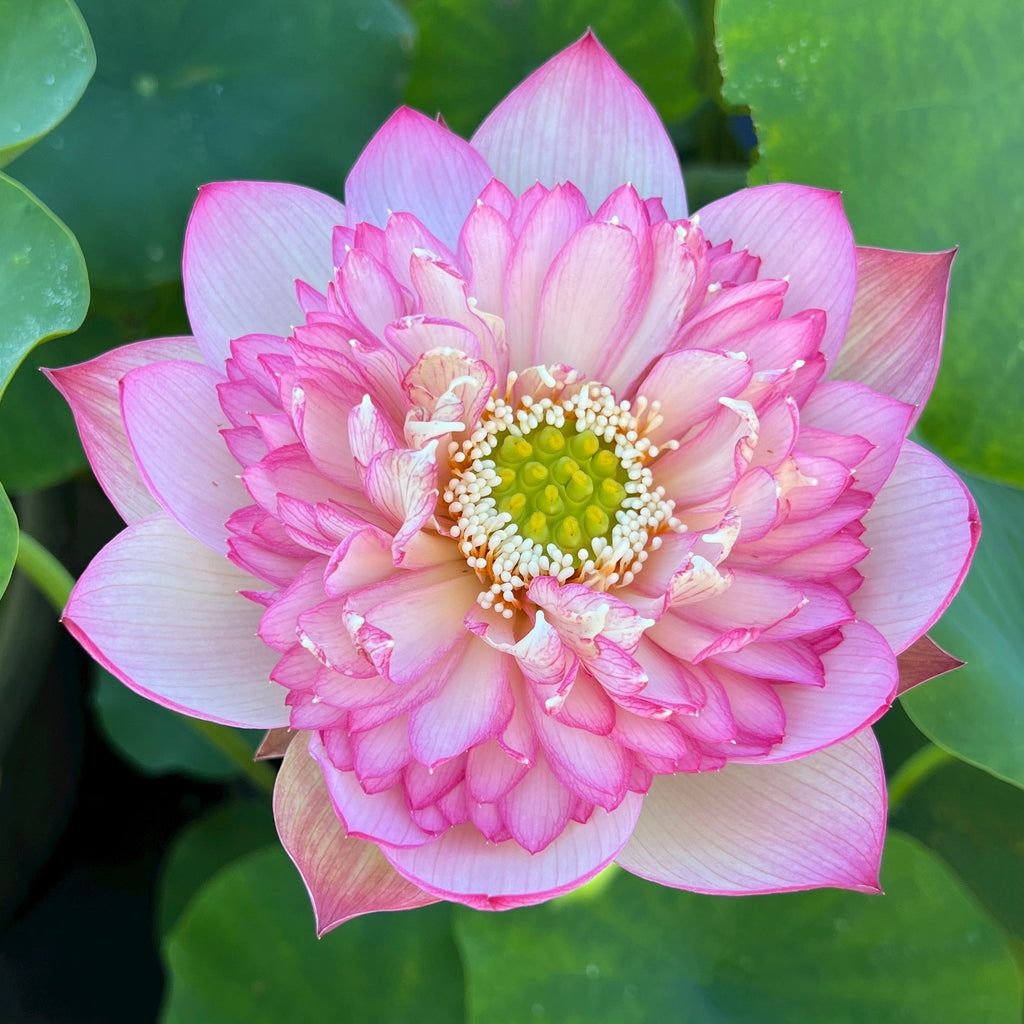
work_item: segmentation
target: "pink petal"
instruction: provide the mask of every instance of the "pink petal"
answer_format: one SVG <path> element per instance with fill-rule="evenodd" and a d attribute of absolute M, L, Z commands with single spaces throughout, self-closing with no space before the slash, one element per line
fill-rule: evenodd
<path fill-rule="evenodd" d="M 542 758 L 511 790 L 500 799 L 498 810 L 511 835 L 520 845 L 533 854 L 539 853 L 558 837 L 569 822 L 576 798 L 560 783 Z"/>
<path fill-rule="evenodd" d="M 801 408 L 801 424 L 842 435 L 863 437 L 875 447 L 855 469 L 856 487 L 875 495 L 889 475 L 900 451 L 913 411 L 911 406 L 855 382 L 828 381 L 817 387 Z"/>
<path fill-rule="evenodd" d="M 345 223 L 345 208 L 335 200 L 316 191 L 289 184 L 254 182 L 228 182 L 205 185 L 200 191 L 186 232 L 183 268 L 186 306 L 199 348 L 210 365 L 218 369 L 229 354 L 229 341 L 246 334 L 261 333 L 288 336 L 293 325 L 305 319 L 296 297 L 296 278 L 320 288 L 333 277 L 331 242 L 333 226 Z"/>
<path fill-rule="evenodd" d="M 775 688 L 785 713 L 785 737 L 767 756 L 756 759 L 762 763 L 788 761 L 832 745 L 873 723 L 890 705 L 896 694 L 897 674 L 895 659 L 881 635 L 866 622 L 854 621 L 842 626 L 843 643 L 821 655 L 825 677 L 824 686 L 782 685 Z"/>
<path fill-rule="evenodd" d="M 427 892 L 483 910 L 500 910 L 535 904 L 578 887 L 609 864 L 628 839 L 640 809 L 641 798 L 631 792 L 612 813 L 598 809 L 585 825 L 571 821 L 557 838 L 541 852 L 533 855 L 513 841 L 491 844 L 472 826 L 464 825 L 451 829 L 435 841 L 415 849 L 383 849 L 384 854 L 399 873 Z"/>
<path fill-rule="evenodd" d="M 912 645 L 898 656 L 899 681 L 898 692 L 901 694 L 921 683 L 962 666 L 964 663 L 946 652 L 925 635 L 916 640 Z"/>
<path fill-rule="evenodd" d="M 712 203 L 699 212 L 701 230 L 716 244 L 732 239 L 734 249 L 744 249 L 761 258 L 760 277 L 789 280 L 782 311 L 789 316 L 806 309 L 823 309 L 828 319 L 821 347 L 828 361 L 834 361 L 845 337 L 853 303 L 857 274 L 857 263 L 853 235 L 843 210 L 840 194 L 799 185 L 773 184 L 742 190 Z"/>
<path fill-rule="evenodd" d="M 655 442 L 681 438 L 688 430 L 715 414 L 720 408 L 720 397 L 736 398 L 745 389 L 752 376 L 752 368 L 749 362 L 732 354 L 695 349 L 685 349 L 668 353 L 657 360 L 637 389 L 638 394 L 661 403 L 662 421 L 653 433 Z"/>
<path fill-rule="evenodd" d="M 170 361 L 147 365 L 131 371 L 121 382 L 121 406 L 126 432 L 142 476 L 162 507 L 196 538 L 221 555 L 227 551 L 227 520 L 235 510 L 249 504 L 249 497 L 237 476 L 240 468 L 219 433 L 230 425 L 217 398 L 218 375 L 208 367 L 194 362 Z"/>
<path fill-rule="evenodd" d="M 481 642 L 473 640 L 467 647 L 461 659 L 451 672 L 441 692 L 412 711 L 410 715 L 409 736 L 412 752 L 418 761 L 430 769 L 492 737 L 507 726 L 513 711 L 513 698 L 509 683 L 510 659 Z"/>
<path fill-rule="evenodd" d="M 862 541 L 872 550 L 857 567 L 865 582 L 850 600 L 856 614 L 879 630 L 897 654 L 905 650 L 934 623 L 952 600 L 965 576 L 981 531 L 976 503 L 955 473 L 929 452 L 907 440 L 890 478 L 863 519 L 866 528 Z"/>
<path fill-rule="evenodd" d="M 431 231 L 451 247 L 455 246 L 460 230 L 476 198 L 493 176 L 485 159 L 472 147 L 437 122 L 415 111 L 402 107 L 381 127 L 358 159 L 347 179 L 345 189 L 350 226 L 363 220 L 384 228 L 392 212 L 411 212 Z"/>
<path fill-rule="evenodd" d="M 63 621 L 88 652 L 132 689 L 159 704 L 201 718 L 249 728 L 271 728 L 288 724 L 284 689 L 269 680 L 277 655 L 255 636 L 262 609 L 239 595 L 240 590 L 256 589 L 256 581 L 188 535 L 164 513 L 157 513 L 132 525 L 112 540 L 96 557 L 81 576 L 70 597 Z"/>
<path fill-rule="evenodd" d="M 400 877 L 388 863 L 375 844 L 347 836 L 344 827 L 333 811 L 321 768 L 310 755 L 304 735 L 289 747 L 277 777 L 273 802 L 275 819 L 282 844 L 298 869 L 312 901 L 318 937 L 349 919 L 371 912 L 410 909 L 434 903 L 436 899 Z"/>
<path fill-rule="evenodd" d="M 121 414 L 119 385 L 122 378 L 133 369 L 166 360 L 190 360 L 201 362 L 202 356 L 191 337 L 172 337 L 139 342 L 107 352 L 87 362 L 64 368 L 44 371 L 69 403 L 91 467 L 103 490 L 126 522 L 134 522 L 156 511 L 159 506 L 150 494 L 132 457 Z"/>
<path fill-rule="evenodd" d="M 353 772 L 339 770 L 331 763 L 319 733 L 314 733 L 310 736 L 309 752 L 319 765 L 336 815 L 340 818 L 348 834 L 380 843 L 385 842 L 402 847 L 429 844 L 433 837 L 417 825 L 411 818 L 400 786 L 393 786 L 370 796 L 362 789 Z"/>
<path fill-rule="evenodd" d="M 834 378 L 859 381 L 915 407 L 911 427 L 916 421 L 933 385 L 938 368 L 943 336 L 949 275 L 955 250 L 936 253 L 916 253 L 857 247 L 857 288 L 847 336 L 831 374 Z"/>
<path fill-rule="evenodd" d="M 538 180 L 550 187 L 561 181 L 571 181 L 581 189 L 594 209 L 616 188 L 630 181 L 642 197 L 661 197 L 670 219 L 686 216 L 685 193 L 675 151 L 657 115 L 636 85 L 623 73 L 589 30 L 578 42 L 554 57 L 515 89 L 485 120 L 470 141 L 489 162 L 496 176 L 519 195 Z"/>
<path fill-rule="evenodd" d="M 655 778 L 632 837 L 616 862 L 627 870 L 661 884 L 707 893 L 746 894 L 788 891 L 828 886 L 878 893 L 878 870 L 884 837 L 886 802 L 883 771 L 877 745 L 869 729 L 847 740 L 799 760 L 775 765 L 729 765 L 719 772 Z"/>
<path fill-rule="evenodd" d="M 589 212 L 583 196 L 573 184 L 567 183 L 558 185 L 538 199 L 523 226 L 508 261 L 503 293 L 507 338 L 514 367 L 524 367 L 533 363 L 534 336 L 541 291 L 552 263 L 569 240 L 588 220 Z"/>
<path fill-rule="evenodd" d="M 612 224 L 592 223 L 580 229 L 560 252 L 548 272 L 541 292 L 534 344 L 534 364 L 567 363 L 599 380 L 617 362 L 636 316 L 647 284 L 642 275 L 636 239 L 626 228 Z"/>

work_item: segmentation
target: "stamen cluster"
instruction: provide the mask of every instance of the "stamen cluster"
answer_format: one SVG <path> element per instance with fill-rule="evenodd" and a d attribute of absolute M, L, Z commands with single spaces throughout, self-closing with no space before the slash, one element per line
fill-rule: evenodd
<path fill-rule="evenodd" d="M 453 444 L 449 459 L 453 474 L 443 495 L 454 524 L 450 530 L 467 561 L 487 587 L 478 597 L 479 604 L 511 618 L 531 580 L 538 575 L 552 575 L 562 582 L 579 582 L 601 591 L 630 583 L 651 551 L 660 546 L 659 533 L 681 527 L 662 488 L 654 486 L 649 464 L 660 452 L 645 434 L 659 423 L 657 403 L 618 401 L 609 387 L 591 381 L 566 398 L 556 388 L 550 397 L 523 396 L 518 402 L 492 395 L 475 430 L 461 446 Z"/>

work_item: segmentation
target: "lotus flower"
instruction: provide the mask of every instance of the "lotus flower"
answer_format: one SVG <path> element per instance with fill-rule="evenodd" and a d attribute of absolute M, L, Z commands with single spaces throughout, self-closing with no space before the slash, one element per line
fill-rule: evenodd
<path fill-rule="evenodd" d="M 576 888 L 611 862 L 655 882 L 710 893 L 761 893 L 831 885 L 875 892 L 887 809 L 882 768 L 870 726 L 905 685 L 955 665 L 923 636 L 961 584 L 980 530 L 973 500 L 951 470 L 906 438 L 930 390 L 938 363 L 951 252 L 929 255 L 856 248 L 838 194 L 786 183 L 746 189 L 689 216 L 676 155 L 653 109 L 590 33 L 533 74 L 493 111 L 468 143 L 425 115 L 401 109 L 375 135 L 346 180 L 345 203 L 294 185 L 234 181 L 202 188 L 186 233 L 183 282 L 194 337 L 145 340 L 51 375 L 71 404 L 95 474 L 129 525 L 91 563 L 71 595 L 64 622 L 91 654 L 135 691 L 178 711 L 219 722 L 267 729 L 283 757 L 274 800 L 279 833 L 309 888 L 321 932 L 356 914 L 450 900 L 489 910 L 532 904 Z"/>

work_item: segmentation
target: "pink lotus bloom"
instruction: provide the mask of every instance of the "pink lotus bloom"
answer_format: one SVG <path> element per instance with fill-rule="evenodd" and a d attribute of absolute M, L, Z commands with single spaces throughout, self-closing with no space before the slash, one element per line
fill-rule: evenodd
<path fill-rule="evenodd" d="M 292 729 L 274 797 L 279 834 L 310 889 L 321 932 L 356 914 L 449 899 L 487 910 L 532 904 L 575 888 L 611 863 L 663 884 L 711 893 L 760 893 L 833 885 L 875 892 L 887 810 L 883 773 L 870 725 L 895 699 L 902 653 L 907 686 L 956 664 L 923 637 L 960 585 L 980 531 L 975 506 L 956 474 L 905 437 L 931 388 L 939 356 L 951 253 L 918 254 L 856 248 L 838 194 L 784 183 L 741 191 L 688 217 L 677 157 L 650 104 L 589 33 L 518 86 L 467 143 L 433 120 L 403 108 L 379 130 L 346 180 L 346 204 L 296 185 L 238 182 L 205 186 L 189 221 L 184 258 L 185 295 L 195 337 L 143 341 L 51 375 L 71 404 L 96 475 L 129 526 L 97 556 L 74 589 L 64 620 L 92 655 L 136 691 L 174 710 L 237 726 Z"/>

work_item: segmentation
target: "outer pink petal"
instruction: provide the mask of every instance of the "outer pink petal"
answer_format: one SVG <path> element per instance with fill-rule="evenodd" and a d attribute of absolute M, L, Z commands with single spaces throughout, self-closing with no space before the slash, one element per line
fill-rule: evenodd
<path fill-rule="evenodd" d="M 200 191 L 186 232 L 183 267 L 186 306 L 198 344 L 209 365 L 219 368 L 229 353 L 229 341 L 242 335 L 260 333 L 288 336 L 292 326 L 305 320 L 296 296 L 296 278 L 320 288 L 334 276 L 331 242 L 334 225 L 345 224 L 345 208 L 334 199 L 312 190 L 289 184 L 254 182 L 228 182 L 205 185 Z"/>
<path fill-rule="evenodd" d="M 642 197 L 661 197 L 670 219 L 686 216 L 685 191 L 675 151 L 657 115 L 638 87 L 624 74 L 589 30 L 578 42 L 554 57 L 515 89 L 485 120 L 470 141 L 488 161 L 497 176 L 519 195 L 538 180 L 550 187 L 567 180 L 580 187 L 592 209 L 596 209 L 614 189 L 631 182 Z"/>
<path fill-rule="evenodd" d="M 358 159 L 347 179 L 345 190 L 350 226 L 363 220 L 384 228 L 392 211 L 411 212 L 433 233 L 451 248 L 456 246 L 460 230 L 477 197 L 493 176 L 486 160 L 466 142 L 435 121 L 409 108 L 400 108 L 379 130 Z"/>
<path fill-rule="evenodd" d="M 857 280 L 857 262 L 853 236 L 838 193 L 793 184 L 773 184 L 743 190 L 716 201 L 699 211 L 700 228 L 715 245 L 732 239 L 734 249 L 744 249 L 761 258 L 760 278 L 788 278 L 789 285 L 783 306 L 783 315 L 793 315 L 805 309 L 823 309 L 828 317 L 821 349 L 829 362 L 834 361 L 846 334 Z"/>
<path fill-rule="evenodd" d="M 373 843 L 350 837 L 334 812 L 320 767 L 309 754 L 306 736 L 302 734 L 288 747 L 275 784 L 273 806 L 278 832 L 284 847 L 300 872 L 313 904 L 318 937 L 347 920 L 367 913 L 411 909 L 438 901 L 399 876 Z"/>
<path fill-rule="evenodd" d="M 277 655 L 255 636 L 262 609 L 237 592 L 259 588 L 258 582 L 186 534 L 165 514 L 157 513 L 128 527 L 102 550 L 83 573 L 73 591 L 64 614 L 64 623 L 92 656 L 135 691 L 160 704 L 196 717 L 249 728 L 271 728 L 288 724 L 285 689 L 269 681 Z"/>
<path fill-rule="evenodd" d="M 84 363 L 44 372 L 69 402 L 87 456 L 96 478 L 112 503 L 126 522 L 134 522 L 156 511 L 159 507 L 149 492 L 132 457 L 121 414 L 119 386 L 121 380 L 130 370 L 164 360 L 203 360 L 192 337 L 171 337 L 140 342 L 112 350 Z"/>
<path fill-rule="evenodd" d="M 975 502 L 957 475 L 929 452 L 907 440 L 891 475 L 863 520 L 866 528 L 862 541 L 872 550 L 857 567 L 865 582 L 849 600 L 857 614 L 880 631 L 897 654 L 905 650 L 934 623 L 952 600 L 965 576 L 980 535 L 980 523 Z"/>
<path fill-rule="evenodd" d="M 169 361 L 141 367 L 130 372 L 121 382 L 121 408 L 128 439 L 145 482 L 164 509 L 195 537 L 220 554 L 227 553 L 227 521 L 234 511 L 251 503 L 238 477 L 240 466 L 228 450 L 220 431 L 230 426 L 217 398 L 218 374 L 205 365 L 181 361 Z"/>
<path fill-rule="evenodd" d="M 491 844 L 471 825 L 455 827 L 433 842 L 414 849 L 383 848 L 383 852 L 399 873 L 427 892 L 483 910 L 500 910 L 535 904 L 574 889 L 598 873 L 615 857 L 628 839 L 640 810 L 641 798 L 631 792 L 612 813 L 597 809 L 585 825 L 571 820 L 562 833 L 540 853 L 531 854 L 513 841 Z"/>
<path fill-rule="evenodd" d="M 832 371 L 833 378 L 856 380 L 916 407 L 911 423 L 915 423 L 934 383 L 941 353 L 949 276 L 955 250 L 936 253 L 914 253 L 859 247 L 857 251 L 857 288 L 847 336 Z"/>
<path fill-rule="evenodd" d="M 707 893 L 744 894 L 788 891 L 830 886 L 876 893 L 886 816 L 884 776 L 878 747 L 870 730 L 864 730 L 847 740 L 799 760 L 776 765 L 728 765 L 721 772 L 657 777 L 645 799 L 643 811 L 628 845 L 616 859 L 627 870 L 661 884 Z"/>

